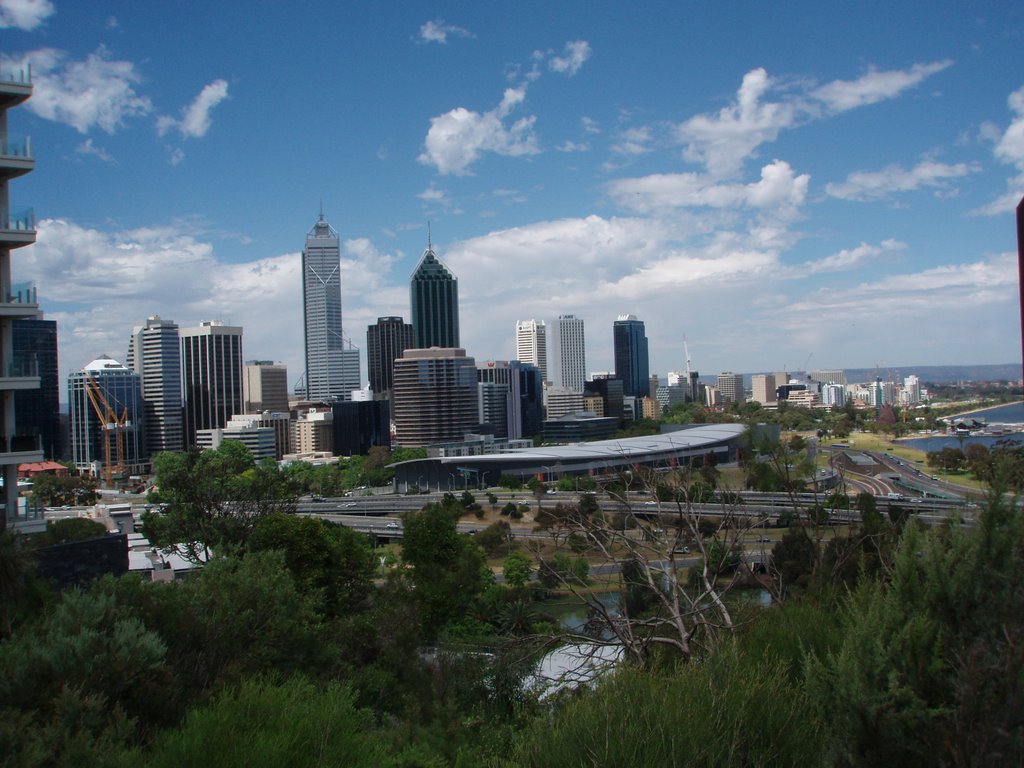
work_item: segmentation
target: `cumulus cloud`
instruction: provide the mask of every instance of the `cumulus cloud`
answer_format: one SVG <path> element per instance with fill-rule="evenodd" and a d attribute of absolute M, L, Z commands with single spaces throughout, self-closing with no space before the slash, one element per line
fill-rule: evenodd
<path fill-rule="evenodd" d="M 29 32 L 41 25 L 55 10 L 51 0 L 0 0 L 0 28 L 18 28 Z"/>
<path fill-rule="evenodd" d="M 981 169 L 976 165 L 963 163 L 947 164 L 930 161 L 923 161 L 912 168 L 907 169 L 897 165 L 892 165 L 880 171 L 859 171 L 850 174 L 844 182 L 826 184 L 826 191 L 830 196 L 851 201 L 871 201 L 889 199 L 894 193 L 912 191 L 924 187 L 941 191 L 949 188 L 948 180 L 965 176 Z"/>
<path fill-rule="evenodd" d="M 831 112 L 839 112 L 893 98 L 905 91 L 917 85 L 930 76 L 946 69 L 953 64 L 952 59 L 925 64 L 916 64 L 906 70 L 879 70 L 873 67 L 861 77 L 851 81 L 837 80 L 815 89 L 811 95 L 826 106 Z"/>
<path fill-rule="evenodd" d="M 469 38 L 473 37 L 472 33 L 465 29 L 455 25 L 447 24 L 441 19 L 436 19 L 425 22 L 420 28 L 419 35 L 421 42 L 433 42 L 446 45 L 448 36 L 451 35 L 462 38 Z"/>
<path fill-rule="evenodd" d="M 222 79 L 217 79 L 204 87 L 189 106 L 183 107 L 181 118 L 177 119 L 166 115 L 158 118 L 157 123 L 158 134 L 162 136 L 172 129 L 176 129 L 183 138 L 201 138 L 206 134 L 211 125 L 211 114 L 213 109 L 228 97 L 228 83 Z"/>
<path fill-rule="evenodd" d="M 82 61 L 70 61 L 66 52 L 50 48 L 40 49 L 27 54 L 16 62 L 7 59 L 6 63 L 22 67 L 27 62 L 31 64 L 33 75 L 33 98 L 27 102 L 27 107 L 41 117 L 69 125 L 84 134 L 95 126 L 109 134 L 124 126 L 127 120 L 149 114 L 153 108 L 150 99 L 136 92 L 136 87 L 142 79 L 132 62 L 111 60 L 105 48 L 101 47 Z"/>
<path fill-rule="evenodd" d="M 997 135 L 993 152 L 1000 162 L 1013 166 L 1019 173 L 1007 180 L 1007 191 L 986 205 L 972 212 L 976 215 L 998 215 L 1014 211 L 1024 195 L 1024 86 L 1008 96 L 1008 105 L 1013 116 L 1008 127 L 1001 135 Z"/>
<path fill-rule="evenodd" d="M 712 177 L 695 173 L 655 174 L 643 177 L 617 180 L 609 183 L 608 190 L 611 197 L 620 207 L 639 213 L 666 212 L 676 208 L 693 207 L 730 208 L 741 206 L 760 209 L 795 212 L 805 200 L 810 178 L 807 174 L 796 175 L 790 165 L 784 161 L 776 160 L 762 168 L 760 180 L 749 184 L 716 183 Z"/>
<path fill-rule="evenodd" d="M 19 262 L 19 275 L 38 282 L 48 318 L 58 320 L 62 381 L 70 371 L 105 353 L 123 361 L 131 324 L 156 313 L 185 327 L 197 325 L 200 320 L 217 319 L 243 327 L 245 356 L 286 361 L 294 380 L 302 370 L 301 259 L 299 252 L 270 256 L 240 263 L 228 263 L 218 257 L 212 244 L 167 226 L 107 232 L 59 219 L 39 221 L 37 242 Z M 360 335 L 378 315 L 392 314 L 407 298 L 406 288 L 390 286 L 390 271 L 399 256 L 379 250 L 366 238 L 353 238 L 342 243 L 342 284 L 346 331 L 360 347 Z"/>
<path fill-rule="evenodd" d="M 721 177 L 734 176 L 762 144 L 774 141 L 781 131 L 798 126 L 816 118 L 893 98 L 932 75 L 952 65 L 951 60 L 926 64 L 916 64 L 908 69 L 883 71 L 872 68 L 868 73 L 853 81 L 838 80 L 805 92 L 808 88 L 789 83 L 785 88 L 761 67 L 747 72 L 733 102 L 716 113 L 694 116 L 676 127 L 676 137 L 684 145 L 683 158 L 689 161 L 703 164 L 709 174 Z M 780 94 L 773 100 L 769 95 L 774 92 Z"/>
<path fill-rule="evenodd" d="M 592 51 L 588 41 L 579 40 L 566 43 L 562 56 L 553 56 L 549 61 L 549 67 L 552 71 L 572 76 L 578 73 L 586 61 L 590 58 Z"/>
<path fill-rule="evenodd" d="M 518 88 L 509 88 L 505 90 L 501 103 L 494 109 L 483 114 L 460 107 L 431 119 L 431 125 L 425 140 L 425 149 L 418 159 L 420 163 L 433 166 L 440 174 L 467 175 L 470 166 L 486 152 L 507 156 L 535 155 L 539 152 L 533 128 L 536 117 L 524 117 L 506 126 L 505 120 L 517 105 L 525 99 L 526 89 L 525 85 Z"/>
<path fill-rule="evenodd" d="M 628 156 L 638 156 L 652 151 L 651 144 L 653 140 L 650 128 L 646 127 L 635 127 L 626 130 L 621 133 L 618 141 L 611 146 L 611 150 L 618 154 Z"/>
<path fill-rule="evenodd" d="M 684 156 L 687 160 L 704 164 L 709 172 L 716 176 L 729 176 L 739 172 L 743 162 L 761 144 L 775 139 L 780 131 L 795 125 L 798 115 L 797 106 L 791 103 L 762 100 L 774 83 L 762 67 L 745 74 L 734 102 L 713 115 L 700 115 L 689 119 L 676 128 L 677 138 L 685 144 Z"/>
<path fill-rule="evenodd" d="M 844 249 L 836 253 L 818 260 L 807 262 L 793 271 L 793 276 L 809 275 L 827 272 L 847 271 L 862 266 L 867 263 L 906 248 L 906 244 L 893 239 L 886 239 L 879 245 L 871 245 L 864 242 L 852 249 Z"/>
<path fill-rule="evenodd" d="M 114 158 L 104 149 L 95 145 L 92 139 L 88 138 L 74 149 L 77 154 L 87 156 L 94 156 L 105 162 L 111 163 L 115 163 Z"/>

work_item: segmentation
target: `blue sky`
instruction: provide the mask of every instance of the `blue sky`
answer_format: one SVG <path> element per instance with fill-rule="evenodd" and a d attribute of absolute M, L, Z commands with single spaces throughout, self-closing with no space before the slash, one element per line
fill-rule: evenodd
<path fill-rule="evenodd" d="M 321 206 L 343 239 L 343 327 L 359 348 L 376 316 L 409 314 L 407 279 L 425 246 L 429 220 L 435 249 L 460 280 L 462 345 L 479 360 L 513 357 L 515 320 L 574 313 L 586 321 L 588 370 L 612 368 L 611 327 L 617 314 L 634 313 L 646 322 L 653 372 L 683 369 L 683 335 L 702 374 L 825 367 L 900 367 L 1011 362 L 1021 353 L 1013 207 L 1024 190 L 1024 8 L 1007 2 L 860 3 L 532 2 L 502 3 L 172 2 L 0 0 L 0 64 L 6 72 L 32 62 L 34 97 L 10 114 L 10 131 L 31 136 L 38 168 L 12 184 L 12 209 L 35 208 L 39 242 L 15 254 L 14 280 L 35 280 L 46 316 L 59 322 L 62 377 L 102 353 L 123 360 L 131 324 L 155 313 L 187 326 L 212 318 L 245 327 L 245 357 L 285 361 L 293 383 L 304 366 L 299 252 Z"/>

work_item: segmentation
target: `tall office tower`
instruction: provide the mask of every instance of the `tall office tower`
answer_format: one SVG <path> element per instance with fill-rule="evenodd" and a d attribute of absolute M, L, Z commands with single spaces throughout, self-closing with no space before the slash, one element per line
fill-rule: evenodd
<path fill-rule="evenodd" d="M 432 347 L 458 348 L 459 342 L 458 280 L 437 257 L 431 246 L 428 237 L 428 247 L 421 258 L 410 278 L 410 290 L 411 320 L 414 330 L 414 347 L 423 349 Z"/>
<path fill-rule="evenodd" d="M 548 372 L 553 387 L 582 392 L 586 378 L 586 367 L 584 321 L 571 314 L 559 316 L 553 324 L 549 336 Z"/>
<path fill-rule="evenodd" d="M 367 327 L 367 358 L 370 389 L 380 398 L 390 399 L 394 376 L 394 361 L 400 357 L 406 349 L 414 347 L 414 334 L 412 324 L 405 323 L 401 316 L 379 317 L 376 324 Z"/>
<path fill-rule="evenodd" d="M 837 384 L 844 385 L 847 383 L 845 371 L 833 369 L 834 370 L 812 370 L 807 372 L 807 378 L 816 382 L 824 384 Z"/>
<path fill-rule="evenodd" d="M 821 392 L 821 404 L 834 407 L 842 407 L 846 401 L 846 389 L 844 385 L 838 384 L 823 384 Z"/>
<path fill-rule="evenodd" d="M 774 374 L 756 374 L 752 376 L 752 400 L 763 405 L 768 404 L 773 404 L 777 402 L 776 393 L 776 383 Z"/>
<path fill-rule="evenodd" d="M 184 447 L 184 434 L 182 416 L 181 377 L 181 358 L 178 324 L 152 315 L 146 321 L 135 326 L 129 341 L 126 367 L 140 376 L 142 384 L 143 412 L 145 419 L 145 439 L 147 454 L 151 456 L 160 451 L 181 451 Z"/>
<path fill-rule="evenodd" d="M 745 398 L 743 380 L 742 374 L 736 374 L 729 372 L 723 372 L 718 375 L 717 380 L 717 388 L 719 392 L 723 403 L 726 404 L 733 402 L 744 402 Z"/>
<path fill-rule="evenodd" d="M 908 404 L 916 404 L 920 403 L 922 398 L 919 378 L 915 375 L 910 375 L 904 379 L 904 384 L 903 391 L 905 394 L 905 399 Z"/>
<path fill-rule="evenodd" d="M 481 422 L 490 423 L 496 427 L 495 436 L 516 439 L 531 437 L 542 432 L 543 426 L 543 405 L 544 397 L 543 380 L 538 367 L 516 360 L 511 361 L 487 361 L 477 365 L 477 379 L 480 384 L 498 384 L 506 389 L 506 413 L 504 419 L 493 421 L 481 416 Z M 505 433 L 501 432 L 498 425 L 503 421 L 505 425 Z M 489 401 L 488 408 L 493 407 Z"/>
<path fill-rule="evenodd" d="M 649 393 L 648 341 L 645 332 L 644 322 L 637 319 L 635 315 L 629 314 L 619 316 L 613 325 L 615 376 L 623 382 L 623 396 L 646 397 Z"/>
<path fill-rule="evenodd" d="M 99 475 L 112 471 L 134 472 L 148 461 L 143 434 L 145 429 L 142 401 L 142 378 L 122 364 L 106 356 L 101 356 L 78 371 L 72 372 L 68 377 L 69 415 L 71 442 L 71 459 L 79 471 L 87 472 L 94 471 Z"/>
<path fill-rule="evenodd" d="M 478 382 L 477 388 L 479 423 L 482 432 L 488 426 L 495 438 L 507 438 L 510 399 L 508 388 L 503 384 L 491 382 Z"/>
<path fill-rule="evenodd" d="M 54 460 L 64 458 L 63 431 L 60 420 L 57 333 L 57 322 L 40 318 L 15 319 L 12 324 L 12 339 L 15 361 L 25 361 L 30 367 L 35 360 L 40 381 L 39 389 L 18 389 L 15 394 L 15 410 L 17 414 L 19 432 L 24 435 L 38 434 L 41 438 L 44 457 Z"/>
<path fill-rule="evenodd" d="M 0 531 L 17 518 L 18 502 L 18 464 L 41 461 L 43 456 L 39 435 L 24 432 L 16 421 L 16 391 L 39 389 L 40 379 L 32 357 L 16 356 L 12 341 L 14 320 L 39 316 L 34 287 L 28 284 L 16 285 L 12 283 L 11 251 L 34 243 L 36 236 L 33 210 L 15 211 L 10 210 L 9 181 L 34 169 L 34 162 L 28 138 L 18 138 L 8 132 L 8 110 L 27 100 L 32 92 L 30 73 L 25 70 L 16 73 L 7 71 L 5 63 L 0 74 L 0 197 L 0 319 L 0 473 L 3 483 L 0 493 L 3 511 L 0 515 Z"/>
<path fill-rule="evenodd" d="M 459 441 L 477 424 L 477 378 L 475 361 L 460 348 L 407 349 L 402 357 L 395 361 L 393 397 L 392 401 L 397 443 L 406 447 L 424 446 L 436 443 Z"/>
<path fill-rule="evenodd" d="M 251 360 L 245 363 L 242 370 L 243 406 L 243 414 L 259 414 L 266 412 L 288 414 L 289 410 L 287 375 L 287 367 L 283 364 L 276 364 L 272 361 Z"/>
<path fill-rule="evenodd" d="M 597 395 L 601 397 L 604 405 L 604 416 L 622 419 L 625 415 L 625 394 L 623 381 L 617 378 L 595 376 L 585 384 L 584 395 Z M 550 414 L 547 420 L 551 420 Z"/>
<path fill-rule="evenodd" d="M 348 399 L 352 390 L 360 388 L 359 353 L 343 336 L 339 237 L 321 213 L 319 219 L 307 235 L 302 256 L 303 284 L 303 302 L 305 325 L 305 382 L 307 399 L 327 401 Z"/>
<path fill-rule="evenodd" d="M 533 319 L 516 322 L 516 338 L 517 358 L 520 362 L 536 366 L 541 372 L 542 380 L 548 381 L 548 361 L 546 327 L 543 320 L 539 321 Z"/>
<path fill-rule="evenodd" d="M 223 428 L 234 414 L 242 413 L 242 327 L 224 326 L 221 321 L 202 321 L 198 327 L 181 329 L 179 333 L 180 338 L 185 440 L 186 446 L 195 446 L 196 430 Z"/>

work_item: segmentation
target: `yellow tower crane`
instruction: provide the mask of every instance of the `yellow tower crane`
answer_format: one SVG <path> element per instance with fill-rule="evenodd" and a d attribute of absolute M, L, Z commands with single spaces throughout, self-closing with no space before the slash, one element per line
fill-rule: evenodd
<path fill-rule="evenodd" d="M 104 465 L 104 477 L 107 488 L 112 487 L 112 479 L 115 470 L 122 472 L 124 468 L 124 431 L 128 424 L 128 410 L 126 406 L 119 416 L 115 410 L 109 403 L 97 381 L 89 371 L 83 371 L 86 375 L 86 393 L 98 419 L 103 441 Z M 112 435 L 117 457 L 116 465 L 112 463 L 112 455 L 111 439 Z"/>

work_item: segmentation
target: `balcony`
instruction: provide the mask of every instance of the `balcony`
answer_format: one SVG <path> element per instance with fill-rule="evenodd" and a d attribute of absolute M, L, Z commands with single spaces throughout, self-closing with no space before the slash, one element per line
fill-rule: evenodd
<path fill-rule="evenodd" d="M 16 435 L 8 437 L 0 437 L 0 465 L 5 465 L 38 462 L 43 460 L 43 453 L 40 435 L 34 434 Z"/>
<path fill-rule="evenodd" d="M 30 97 L 32 90 L 30 65 L 20 69 L 0 68 L 0 109 L 7 109 L 23 102 Z"/>
<path fill-rule="evenodd" d="M 12 285 L 9 292 L 0 299 L 0 319 L 4 318 L 9 319 L 32 318 L 39 316 L 35 285 L 29 281 Z"/>
<path fill-rule="evenodd" d="M 0 366 L 0 391 L 21 390 L 30 390 L 39 389 L 40 382 L 37 357 L 35 353 L 21 353 L 14 355 L 11 361 L 5 366 Z"/>
<path fill-rule="evenodd" d="M 36 236 L 34 210 L 26 209 L 0 218 L 0 248 L 17 248 L 35 243 Z"/>
<path fill-rule="evenodd" d="M 33 170 L 35 163 L 32 153 L 31 140 L 27 137 L 19 137 L 8 135 L 6 139 L 0 138 L 0 179 L 11 179 L 25 174 Z"/>

